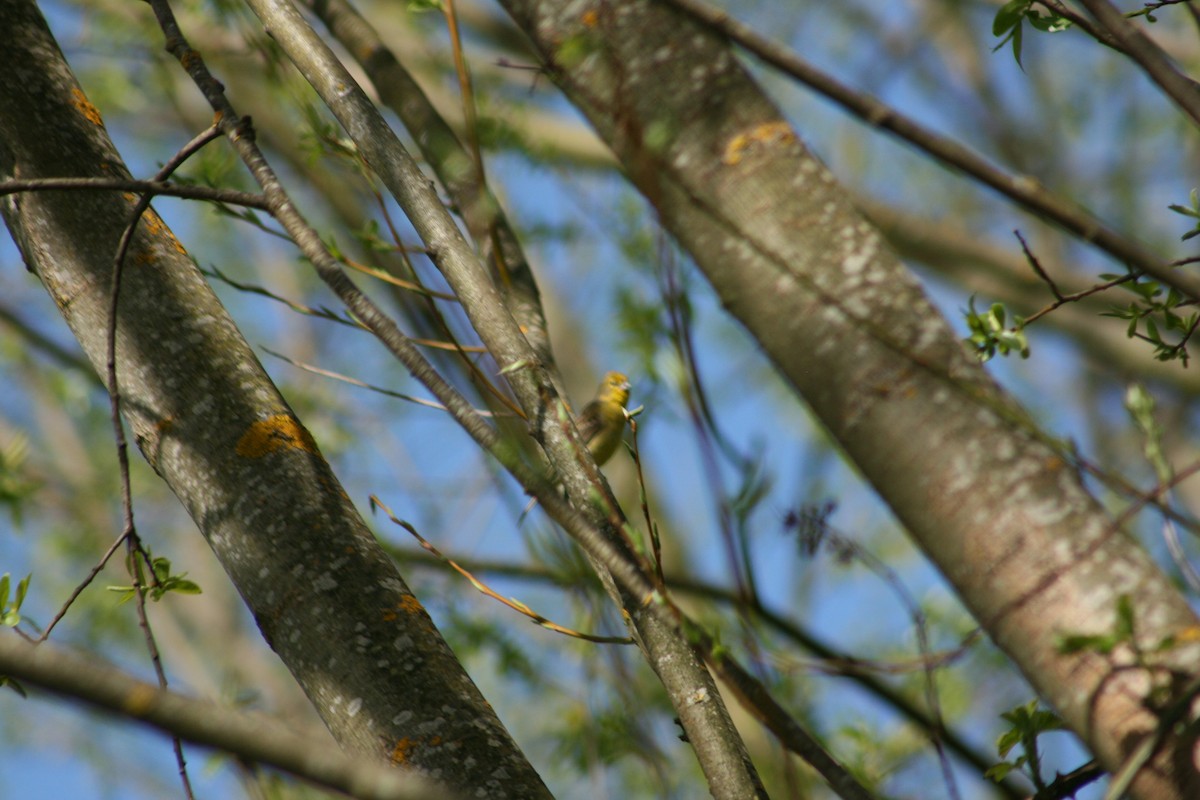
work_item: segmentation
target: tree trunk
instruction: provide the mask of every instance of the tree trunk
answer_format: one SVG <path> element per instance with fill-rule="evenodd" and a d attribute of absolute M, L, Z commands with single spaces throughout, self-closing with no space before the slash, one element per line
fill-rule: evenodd
<path fill-rule="evenodd" d="M 186 507 L 253 613 L 264 636 L 295 676 L 338 741 L 346 747 L 420 769 L 467 794 L 494 797 L 546 797 L 549 793 L 450 650 L 354 508 L 311 437 L 282 398 L 181 245 L 153 212 L 145 213 L 124 265 L 117 325 L 117 375 L 127 419 L 145 457 Z M 63 176 L 121 178 L 129 176 L 104 129 L 97 110 L 86 100 L 33 1 L 0 3 L 0 29 L 6 33 L 0 52 L 0 177 L 28 179 Z M 4 196 L 3 215 L 29 267 L 41 279 L 99 373 L 105 374 L 110 287 L 118 239 L 128 223 L 134 199 L 111 191 L 38 192 Z"/>
<path fill-rule="evenodd" d="M 687 249 L 729 310 L 749 331 L 956 589 L 968 609 L 1109 770 L 1117 770 L 1158 727 L 1163 713 L 1191 701 L 1181 693 L 1197 663 L 1197 646 L 1180 644 L 1155 652 L 1158 645 L 1196 629 L 1197 618 L 1148 556 L 1087 493 L 1065 447 L 1050 438 L 987 376 L 881 239 L 735 59 L 727 43 L 658 2 L 568 3 L 563 0 L 501 0 L 541 53 L 546 70 L 589 119 L 673 235 Z M 1132 786 L 1138 798 L 1192 798 L 1200 795 L 1189 737 L 1171 736 Z M 1106 654 L 1093 650 L 1065 654 L 1059 644 L 1064 634 L 1113 632 L 1121 596 L 1129 596 L 1136 622 L 1137 639 Z"/>

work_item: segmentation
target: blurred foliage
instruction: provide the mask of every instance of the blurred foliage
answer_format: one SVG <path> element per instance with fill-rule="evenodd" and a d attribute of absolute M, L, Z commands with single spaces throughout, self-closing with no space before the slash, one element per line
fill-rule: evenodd
<path fill-rule="evenodd" d="M 875 675 L 923 709 L 931 671 L 944 721 L 994 761 L 998 738 L 1006 772 L 1045 776 L 1077 767 L 1088 755 L 1064 737 L 1038 738 L 1054 728 L 1028 700 L 1032 690 L 993 647 L 974 639 L 946 664 L 921 669 L 912 615 L 886 580 L 851 556 L 856 547 L 887 564 L 913 600 L 933 651 L 956 649 L 974 628 L 969 616 L 804 411 L 627 184 L 605 166 L 606 154 L 530 61 L 509 24 L 490 6 L 465 3 L 460 10 L 480 110 L 479 135 L 492 187 L 516 219 L 552 321 L 556 351 L 576 403 L 588 396 L 602 371 L 619 368 L 633 378 L 647 497 L 662 533 L 668 569 L 725 593 L 679 595 L 859 776 L 888 796 L 943 795 L 942 772 L 925 733 L 761 617 L 736 591 L 739 571 L 749 569 L 761 605 L 877 669 Z M 1127 379 L 1141 380 L 1157 401 L 1159 460 L 1179 467 L 1196 460 L 1195 381 L 1183 369 L 1196 312 L 1176 294 L 1141 276 L 1102 292 L 1077 325 L 1060 322 L 1083 306 L 1064 306 L 1030 327 L 1023 322 L 1056 298 L 1011 240 L 1018 227 L 1053 280 L 1086 288 L 1120 276 L 1123 268 L 841 112 L 749 59 L 805 141 L 865 203 L 884 204 L 899 220 L 893 244 L 928 282 L 935 301 L 982 355 L 1022 354 L 994 362 L 996 375 L 1101 467 L 1143 486 L 1156 477 L 1143 458 L 1144 438 L 1120 407 Z M 786 41 L 848 82 L 1099 213 L 1117 227 L 1172 254 L 1198 218 L 1187 169 L 1200 155 L 1183 122 L 1121 57 L 1047 15 L 1040 4 L 925 0 L 904 4 L 865 0 L 798 7 L 761 1 L 728 5 L 752 27 Z M 576 551 L 538 512 L 517 523 L 524 496 L 492 469 L 444 414 L 269 360 L 268 367 L 360 506 L 376 491 L 455 559 L 481 563 L 480 576 L 571 628 L 611 632 L 621 626 Z M 423 561 L 402 568 L 499 713 L 560 796 L 690 797 L 702 793 L 697 770 L 656 681 L 633 649 L 577 645 L 528 624 Z M 0 505 L 18 530 L 0 536 L 0 570 L 34 577 L 19 616 L 47 621 L 119 533 L 119 498 L 106 398 L 70 358 L 75 351 L 54 307 L 5 242 L 0 297 Z M 173 3 L 189 36 L 255 126 L 303 211 L 348 260 L 443 288 L 426 254 L 399 250 L 418 241 L 392 203 L 378 198 L 357 154 L 243 6 L 230 0 Z M 166 576 L 204 587 L 203 596 L 166 595 L 151 610 L 173 681 L 218 698 L 254 693 L 261 708 L 311 725 L 312 718 L 178 504 L 140 461 L 132 473 L 138 527 Z M 94 103 L 136 174 L 147 174 L 208 123 L 211 115 L 166 53 L 146 7 L 115 0 L 41 4 Z M 204 268 L 310 308 L 340 310 L 270 220 L 164 199 L 154 204 Z M 360 331 L 297 312 L 266 296 L 213 281 L 251 344 L 402 393 L 424 393 Z M 361 8 L 452 119 L 460 107 L 440 4 L 364 2 Z M 109 795 L 156 797 L 175 769 L 158 739 L 108 742 L 90 716 L 65 745 Z M 80 598 L 56 634 L 139 671 L 147 669 L 132 613 L 101 586 L 131 584 L 117 558 Z M 746 719 L 739 719 L 756 761 L 778 796 L 829 796 L 823 785 Z M 276 776 L 251 776 L 224 760 L 208 776 L 218 797 L 241 784 L 249 797 L 308 797 L 311 791 Z M 18 704 L 2 730 L 10 745 L 37 751 L 74 724 Z M 413 335 L 439 337 L 423 299 L 358 273 L 354 280 L 392 309 Z M 182 173 L 196 183 L 248 189 L 249 179 L 224 146 L 212 145 Z M 1184 63 L 1195 62 L 1198 41 L 1180 9 L 1162 8 L 1153 32 Z M 631 464 L 620 454 L 606 470 L 635 526 L 644 527 Z M 981 771 L 952 758 L 964 797 L 992 797 Z M 463 344 L 475 344 L 455 305 L 435 303 Z M 438 362 L 457 386 L 470 386 L 461 359 L 443 354 Z M 1158 555 L 1159 529 L 1148 512 L 1135 528 Z M 964 239 L 1013 257 L 998 263 L 962 247 Z M 1194 486 L 1175 487 L 1179 504 L 1195 508 Z M 831 525 L 853 548 L 828 546 Z"/>

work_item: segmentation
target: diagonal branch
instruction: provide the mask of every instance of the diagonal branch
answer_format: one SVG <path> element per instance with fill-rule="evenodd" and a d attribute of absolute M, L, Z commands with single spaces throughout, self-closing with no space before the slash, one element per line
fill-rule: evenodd
<path fill-rule="evenodd" d="M 508 380 L 571 498 L 585 498 L 597 490 L 605 503 L 601 510 L 586 506 L 587 521 L 543 485 L 537 494 L 545 507 L 624 590 L 622 601 L 657 672 L 665 686 L 714 792 L 719 797 L 760 796 L 762 787 L 711 678 L 669 615 L 655 604 L 643 605 L 657 593 L 615 537 L 623 519 L 573 424 L 558 425 L 561 404 L 540 360 L 521 332 L 492 280 L 463 238 L 418 167 L 365 94 L 289 2 L 250 0 L 249 5 L 338 119 L 410 219 L 480 335 Z M 431 370 L 419 366 L 420 356 L 375 308 L 323 254 L 309 251 L 320 245 L 295 219 L 280 218 L 324 278 L 350 305 L 351 310 L 380 336 L 413 372 L 461 421 L 462 401 L 449 395 L 449 387 Z M 498 446 L 495 432 L 472 416 L 468 431 L 528 486 L 529 472 Z M 270 199 L 277 184 L 261 167 L 257 154 L 248 161 Z M 234 120 L 226 100 L 208 91 L 209 100 L 222 115 Z M 195 69 L 197 58 L 180 58 L 187 68 Z M 291 217 L 295 209 L 281 204 L 277 210 Z M 235 137 L 234 144 L 244 149 L 250 143 Z"/>
<path fill-rule="evenodd" d="M 358 798 L 378 800 L 430 800 L 453 797 L 450 790 L 410 771 L 402 771 L 373 759 L 350 755 L 329 745 L 328 739 L 298 732 L 262 716 L 236 711 L 171 692 L 134 678 L 112 666 L 97 662 L 95 656 L 78 654 L 46 644 L 32 645 L 12 634 L 0 635 L 0 673 L 57 695 L 83 701 L 98 708 L 149 725 L 183 740 L 229 752 L 247 761 L 280 769 L 316 784 Z"/>
<path fill-rule="evenodd" d="M 1143 69 L 1146 73 L 1180 109 L 1192 118 L 1194 124 L 1200 124 L 1200 85 L 1180 72 L 1158 45 L 1129 20 L 1107 0 L 1080 0 L 1081 4 L 1095 17 L 1100 26 L 1113 36 L 1122 50 Z"/>
<path fill-rule="evenodd" d="M 1053 222 L 1083 240 L 1092 243 L 1119 261 L 1144 272 L 1194 298 L 1200 298 L 1200 278 L 1173 270 L 1161 257 L 1109 226 L 1082 206 L 1056 195 L 1032 177 L 1007 173 L 964 145 L 939 134 L 874 98 L 849 87 L 805 61 L 793 51 L 759 34 L 722 11 L 699 0 L 658 0 L 685 13 L 712 30 L 837 103 L 870 125 L 887 131 L 908 142 L 940 162 L 978 180 L 1037 216 Z"/>

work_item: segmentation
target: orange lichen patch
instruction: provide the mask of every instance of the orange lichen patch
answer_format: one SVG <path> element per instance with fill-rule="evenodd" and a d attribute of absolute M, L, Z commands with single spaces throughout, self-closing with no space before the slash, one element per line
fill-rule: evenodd
<path fill-rule="evenodd" d="M 278 414 L 263 420 L 255 421 L 238 442 L 234 451 L 240 456 L 250 458 L 258 458 L 283 448 L 296 448 L 312 453 L 317 452 L 316 444 L 311 435 L 294 417 L 288 414 Z"/>
<path fill-rule="evenodd" d="M 407 763 L 410 751 L 416 746 L 416 743 L 408 737 L 404 737 L 397 741 L 392 750 L 390 760 L 393 765 L 401 765 Z"/>
<path fill-rule="evenodd" d="M 1185 628 L 1178 632 L 1175 637 L 1176 643 L 1180 644 L 1200 641 L 1200 626 L 1193 625 Z"/>
<path fill-rule="evenodd" d="M 412 616 L 418 614 L 424 610 L 422 604 L 414 597 L 410 595 L 405 597 L 392 609 L 386 609 L 383 613 L 383 620 L 390 622 L 397 620 L 402 613 L 408 616 Z"/>
<path fill-rule="evenodd" d="M 146 209 L 143 213 L 142 217 L 143 223 L 149 232 L 155 235 L 160 235 L 166 232 L 169 234 L 169 230 L 166 225 L 153 209 Z"/>
<path fill-rule="evenodd" d="M 411 615 L 419 613 L 423 610 L 423 606 L 414 596 L 406 595 L 401 600 L 397 607 L 401 610 Z"/>
<path fill-rule="evenodd" d="M 144 717 L 152 708 L 157 694 L 154 689 L 145 685 L 137 685 L 125 697 L 122 704 L 122 711 L 132 717 Z"/>
<path fill-rule="evenodd" d="M 180 59 L 181 65 L 187 70 L 191 70 L 196 67 L 203 66 L 202 60 L 198 52 L 189 48 Z"/>
<path fill-rule="evenodd" d="M 74 87 L 71 92 L 72 96 L 72 103 L 89 121 L 98 126 L 103 126 L 103 121 L 99 111 L 87 98 L 81 89 Z"/>
<path fill-rule="evenodd" d="M 416 740 L 409 737 L 404 737 L 397 741 L 392 750 L 390 761 L 394 765 L 400 765 L 408 763 L 411 754 L 418 747 L 436 747 L 442 743 L 442 737 L 436 736 L 426 737 L 424 741 Z"/>
<path fill-rule="evenodd" d="M 599 21 L 599 13 L 594 9 L 590 9 L 584 13 L 581 20 L 584 26 L 590 28 L 595 28 Z"/>
<path fill-rule="evenodd" d="M 186 250 L 173 234 L 173 233 L 162 219 L 151 209 L 147 209 L 143 215 L 143 220 L 148 232 L 155 236 L 165 238 L 174 249 L 181 254 L 186 255 Z"/>
<path fill-rule="evenodd" d="M 795 140 L 795 135 L 788 123 L 781 120 L 771 122 L 759 125 L 747 132 L 741 133 L 733 137 L 726 145 L 722 159 L 723 163 L 730 165 L 734 165 L 740 162 L 746 154 L 756 145 L 762 145 L 766 146 L 789 143 Z"/>

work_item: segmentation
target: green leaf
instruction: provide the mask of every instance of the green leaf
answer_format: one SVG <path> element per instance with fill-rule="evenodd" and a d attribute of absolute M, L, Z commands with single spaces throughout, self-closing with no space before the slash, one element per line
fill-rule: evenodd
<path fill-rule="evenodd" d="M 169 590 L 176 593 L 187 594 L 202 594 L 202 589 L 194 581 L 187 580 L 182 577 L 177 577 L 172 580 Z"/>
<path fill-rule="evenodd" d="M 994 18 L 992 32 L 994 36 L 1000 36 L 1014 28 L 1019 26 L 1032 3 L 1032 0 L 1011 0 L 999 8 Z"/>
<path fill-rule="evenodd" d="M 1009 773 L 1018 768 L 1018 764 L 1007 762 L 1001 762 L 986 770 L 984 774 L 985 778 L 997 783 L 1001 782 L 1007 777 Z"/>
<path fill-rule="evenodd" d="M 14 607 L 19 609 L 22 605 L 27 593 L 31 580 L 32 574 L 30 573 L 25 576 L 18 584 L 14 606 Z"/>

